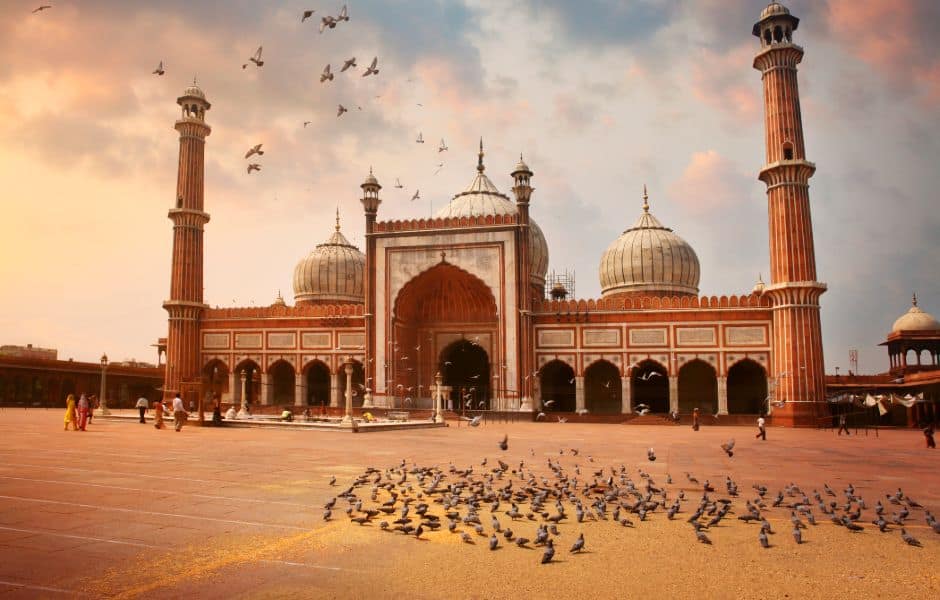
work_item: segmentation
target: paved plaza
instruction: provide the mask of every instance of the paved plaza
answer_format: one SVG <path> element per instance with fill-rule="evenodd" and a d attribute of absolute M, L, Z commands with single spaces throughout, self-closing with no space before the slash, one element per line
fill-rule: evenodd
<path fill-rule="evenodd" d="M 894 492 L 899 488 L 929 509 L 940 512 L 936 451 L 925 450 L 918 431 L 889 431 L 840 439 L 834 432 L 771 428 L 766 443 L 754 439 L 751 427 L 706 427 L 694 434 L 688 427 L 523 423 L 370 434 L 187 427 L 180 433 L 127 422 L 95 421 L 86 432 L 62 432 L 61 410 L 0 410 L 0 597 L 297 598 L 401 598 L 641 597 L 760 598 L 937 597 L 940 537 L 925 525 L 923 511 L 914 508 L 906 529 L 924 544 L 918 549 L 902 542 L 898 528 L 880 534 L 870 523 L 874 502 Z M 491 553 L 483 536 L 470 546 L 444 528 L 416 537 L 381 531 L 375 522 L 361 526 L 349 522 L 340 499 L 332 521 L 323 522 L 323 506 L 367 467 L 396 467 L 403 458 L 422 466 L 473 468 L 482 475 L 499 459 L 550 476 L 546 459 L 559 460 L 569 470 L 577 463 L 589 479 L 593 470 L 623 464 L 637 483 L 642 468 L 660 485 L 671 474 L 670 497 L 682 490 L 691 500 L 673 522 L 659 510 L 633 528 L 609 522 L 561 522 L 555 563 L 540 566 L 541 548 L 519 548 L 507 542 Z M 752 483 L 767 484 L 770 498 L 792 481 L 809 493 L 827 483 L 839 494 L 851 482 L 869 506 L 861 533 L 853 534 L 816 513 L 820 524 L 807 530 L 799 547 L 791 540 L 788 513 L 773 512 L 772 548 L 758 546 L 757 527 L 737 521 L 709 529 L 712 545 L 699 544 L 686 518 L 702 489 L 687 480 L 686 471 L 717 486 L 716 497 L 724 496 L 724 480 L 730 474 L 740 486 L 740 505 L 756 496 Z M 499 516 L 519 534 L 534 539 L 536 523 Z M 586 552 L 575 555 L 567 551 L 579 533 L 584 533 Z M 718 446 L 732 436 L 738 441 L 731 459 Z M 496 447 L 503 434 L 509 434 L 508 452 Z M 489 510 L 485 504 L 480 512 L 489 534 Z M 647 461 L 646 449 L 655 448 L 656 462 Z M 369 484 L 357 492 L 368 500 Z"/>

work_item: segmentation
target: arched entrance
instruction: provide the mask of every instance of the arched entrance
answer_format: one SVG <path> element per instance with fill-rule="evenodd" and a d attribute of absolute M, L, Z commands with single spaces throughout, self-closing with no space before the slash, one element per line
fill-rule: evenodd
<path fill-rule="evenodd" d="M 306 392 L 307 396 L 306 401 L 307 405 L 324 407 L 329 406 L 331 385 L 329 368 L 322 361 L 314 361 L 306 368 Z"/>
<path fill-rule="evenodd" d="M 574 412 L 576 408 L 576 392 L 575 375 L 572 367 L 560 360 L 552 360 L 541 367 L 539 371 L 542 409 L 547 412 L 551 411 L 560 412 Z"/>
<path fill-rule="evenodd" d="M 233 404 L 239 405 L 242 404 L 242 377 L 244 374 L 244 381 L 245 403 L 249 405 L 257 403 L 260 399 L 261 385 L 261 369 L 253 360 L 246 360 L 238 364 L 235 370 L 235 389 L 233 395 Z"/>
<path fill-rule="evenodd" d="M 619 368 L 604 359 L 591 364 L 584 372 L 585 400 L 585 406 L 591 414 L 619 414 L 622 410 L 621 399 L 622 395 L 621 380 Z"/>
<path fill-rule="evenodd" d="M 295 374 L 293 366 L 284 360 L 279 360 L 270 366 L 268 373 L 268 382 L 271 387 L 270 403 L 274 405 L 293 405 L 295 398 Z"/>
<path fill-rule="evenodd" d="M 392 338 L 387 349 L 386 376 L 388 393 L 395 396 L 397 402 L 409 396 L 428 406 L 434 374 L 440 370 L 445 384 L 453 386 L 453 407 L 460 407 L 459 388 L 463 387 L 476 408 L 481 401 L 488 407 L 490 398 L 495 395 L 492 364 L 499 364 L 498 311 L 494 293 L 481 279 L 454 265 L 444 260 L 407 282 L 398 295 L 394 304 Z"/>
<path fill-rule="evenodd" d="M 439 368 L 443 378 L 443 385 L 451 387 L 451 405 L 460 410 L 461 406 L 465 410 L 480 410 L 489 409 L 491 373 L 488 355 L 482 347 L 467 340 L 459 340 L 449 345 L 441 352 Z"/>
<path fill-rule="evenodd" d="M 363 365 L 358 361 L 352 360 L 353 369 L 352 376 L 352 401 L 353 407 L 361 407 L 364 400 L 364 386 L 365 378 Z M 340 407 L 345 407 L 345 398 L 347 381 L 347 377 L 344 364 L 339 365 L 339 397 L 338 401 Z"/>
<path fill-rule="evenodd" d="M 217 358 L 204 365 L 202 373 L 204 388 L 210 402 L 216 395 L 221 399 L 226 395 L 230 393 L 229 386 L 229 371 L 227 365 L 222 361 Z M 207 409 L 211 409 L 211 403 Z"/>
<path fill-rule="evenodd" d="M 632 389 L 632 403 L 635 408 L 645 404 L 651 413 L 660 414 L 665 414 L 669 412 L 669 382 L 666 368 L 657 362 L 650 360 L 644 360 L 632 369 L 631 385 Z"/>
<path fill-rule="evenodd" d="M 699 359 L 695 359 L 683 365 L 680 369 L 678 375 L 678 404 L 680 413 L 690 413 L 697 407 L 701 413 L 717 414 L 717 378 L 715 370 L 712 366 Z"/>
<path fill-rule="evenodd" d="M 727 383 L 728 414 L 761 414 L 767 410 L 766 400 L 768 391 L 767 380 L 764 369 L 757 363 L 751 360 L 742 360 L 731 367 L 728 372 Z"/>

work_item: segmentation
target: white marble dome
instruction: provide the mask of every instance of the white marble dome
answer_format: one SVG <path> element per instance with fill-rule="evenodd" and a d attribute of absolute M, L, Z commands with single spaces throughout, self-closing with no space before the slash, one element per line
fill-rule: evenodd
<path fill-rule="evenodd" d="M 364 303 L 364 285 L 365 255 L 345 238 L 340 230 L 339 219 L 337 214 L 335 231 L 327 241 L 319 245 L 295 266 L 293 282 L 295 303 Z"/>
<path fill-rule="evenodd" d="M 762 10 L 760 17 L 761 20 L 772 16 L 783 15 L 789 15 L 790 13 L 789 9 L 783 5 L 777 2 L 771 2 L 767 7 Z"/>
<path fill-rule="evenodd" d="M 485 174 L 481 153 L 476 175 L 466 190 L 455 195 L 452 201 L 437 211 L 435 217 L 442 218 L 493 215 L 517 215 L 518 210 L 514 202 L 500 192 Z M 532 283 L 543 287 L 548 267 L 549 257 L 548 245 L 542 231 L 536 222 L 530 218 L 530 278 Z"/>
<path fill-rule="evenodd" d="M 697 295 L 700 276 L 700 266 L 696 254 L 690 245 L 670 229 L 664 226 L 650 213 L 645 190 L 643 212 L 638 220 L 609 246 L 602 257 L 599 270 L 603 297 L 624 294 L 636 294 L 654 296 Z"/>
<path fill-rule="evenodd" d="M 895 321 L 892 327 L 892 332 L 911 331 L 929 331 L 940 330 L 940 322 L 930 314 L 922 310 L 917 304 L 916 294 L 913 298 L 911 308 L 904 314 Z"/>

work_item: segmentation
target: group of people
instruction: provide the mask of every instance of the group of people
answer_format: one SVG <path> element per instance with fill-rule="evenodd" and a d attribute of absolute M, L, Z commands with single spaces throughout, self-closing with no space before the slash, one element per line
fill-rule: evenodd
<path fill-rule="evenodd" d="M 757 423 L 758 431 L 755 437 L 766 441 L 766 420 L 763 414 L 758 415 Z M 700 428 L 700 412 L 698 408 L 694 408 L 692 414 L 692 429 L 697 432 Z M 674 418 L 678 422 L 678 412 Z"/>
<path fill-rule="evenodd" d="M 92 422 L 93 414 L 94 409 L 98 407 L 97 398 L 93 395 L 86 396 L 83 392 L 77 401 L 74 394 L 68 394 L 66 402 L 66 411 L 64 417 L 64 430 L 69 430 L 69 426 L 72 426 L 73 431 L 86 431 L 86 426 Z"/>

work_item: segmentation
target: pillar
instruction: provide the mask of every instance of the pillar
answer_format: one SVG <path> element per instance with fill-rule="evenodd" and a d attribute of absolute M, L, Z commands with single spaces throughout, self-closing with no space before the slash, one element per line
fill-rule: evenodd
<path fill-rule="evenodd" d="M 245 369 L 240 372 L 240 397 L 241 405 L 237 417 L 242 418 L 248 415 L 247 396 L 246 392 L 247 376 Z"/>
<path fill-rule="evenodd" d="M 679 408 L 678 385 L 678 376 L 668 376 L 669 384 L 669 400 L 670 412 L 678 412 Z"/>
<path fill-rule="evenodd" d="M 443 407 L 442 376 L 440 372 L 437 372 L 434 377 L 434 389 L 433 394 L 434 400 L 433 404 L 434 410 L 433 421 L 436 423 L 444 423 Z"/>
<path fill-rule="evenodd" d="M 345 362 L 344 369 L 346 379 L 345 400 L 345 408 L 342 423 L 351 425 L 353 424 L 352 413 L 352 382 L 353 366 L 351 362 Z"/>
<path fill-rule="evenodd" d="M 339 367 L 331 376 L 330 405 L 330 407 L 335 408 L 339 407 L 340 384 L 340 380 L 342 367 Z"/>
<path fill-rule="evenodd" d="M 270 381 L 271 378 L 268 373 L 262 371 L 261 376 L 261 404 L 265 406 L 272 404 L 273 391 L 273 387 Z"/>
<path fill-rule="evenodd" d="M 234 404 L 236 393 L 236 373 L 232 370 L 228 375 L 228 391 L 227 395 L 222 394 L 220 400 L 223 403 L 230 403 Z"/>
<path fill-rule="evenodd" d="M 630 414 L 633 412 L 632 401 L 632 382 L 630 376 L 625 376 L 621 378 L 622 404 L 622 414 Z"/>
<path fill-rule="evenodd" d="M 307 392 L 307 377 L 302 373 L 295 375 L 295 392 L 294 405 L 297 407 L 305 406 L 307 404 L 306 400 Z"/>
<path fill-rule="evenodd" d="M 575 376 L 576 394 L 576 411 L 580 412 L 585 409 L 585 401 L 584 378 L 583 376 Z"/>
<path fill-rule="evenodd" d="M 719 415 L 728 415 L 727 383 L 727 376 L 717 376 L 717 390 L 718 412 Z"/>

